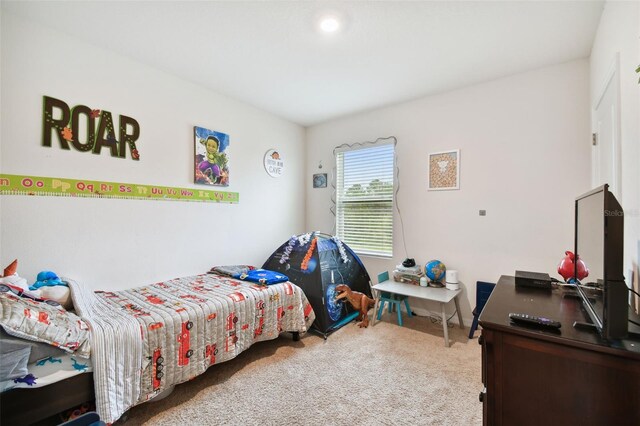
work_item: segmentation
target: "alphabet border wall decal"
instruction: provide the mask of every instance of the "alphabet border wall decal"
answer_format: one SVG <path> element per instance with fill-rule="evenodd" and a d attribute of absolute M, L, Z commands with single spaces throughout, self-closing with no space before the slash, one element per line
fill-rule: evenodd
<path fill-rule="evenodd" d="M 0 174 L 0 195 L 30 195 L 125 199 L 177 201 L 226 203 L 234 204 L 239 203 L 239 193 L 235 192 L 186 188 L 139 184 L 87 180 L 51 177 L 43 177 L 23 175 Z"/>

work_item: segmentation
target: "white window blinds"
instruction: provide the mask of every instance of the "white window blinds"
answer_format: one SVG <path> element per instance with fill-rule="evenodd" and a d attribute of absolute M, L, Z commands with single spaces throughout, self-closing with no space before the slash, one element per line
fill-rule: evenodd
<path fill-rule="evenodd" d="M 387 144 L 377 146 L 357 149 L 336 153 L 336 235 L 358 254 L 389 257 L 393 256 L 393 219 L 394 185 L 394 144 Z"/>

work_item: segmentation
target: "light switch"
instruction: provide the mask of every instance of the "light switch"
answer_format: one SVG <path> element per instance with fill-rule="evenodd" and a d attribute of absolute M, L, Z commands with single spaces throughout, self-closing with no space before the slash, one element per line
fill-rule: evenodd
<path fill-rule="evenodd" d="M 486 216 L 486 210 L 479 210 L 479 216 Z"/>

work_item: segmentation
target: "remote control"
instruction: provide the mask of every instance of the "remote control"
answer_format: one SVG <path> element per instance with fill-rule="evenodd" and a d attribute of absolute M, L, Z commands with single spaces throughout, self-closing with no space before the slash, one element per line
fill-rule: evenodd
<path fill-rule="evenodd" d="M 540 317 L 524 314 L 514 313 L 510 313 L 509 318 L 513 321 L 517 323 L 525 324 L 544 327 L 548 328 L 557 329 L 561 328 L 561 323 L 557 321 L 552 320 L 548 318 Z"/>

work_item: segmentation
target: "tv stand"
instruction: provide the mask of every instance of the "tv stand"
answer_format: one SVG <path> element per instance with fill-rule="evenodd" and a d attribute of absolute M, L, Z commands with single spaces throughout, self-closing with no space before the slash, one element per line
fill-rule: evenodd
<path fill-rule="evenodd" d="M 481 393 L 484 425 L 576 425 L 609 424 L 613 425 L 640 424 L 640 339 L 634 340 L 629 339 L 607 342 L 597 333 L 578 327 L 573 327 L 574 322 L 584 322 L 588 320 L 579 299 L 562 296 L 565 290 L 561 288 L 543 291 L 536 289 L 516 290 L 514 277 L 501 276 L 478 320 L 483 329 L 480 341 L 482 345 L 482 378 L 485 389 Z M 550 318 L 562 322 L 560 333 L 517 326 L 509 320 L 509 312 L 523 313 Z M 597 295 L 597 303 L 603 303 Z"/>

